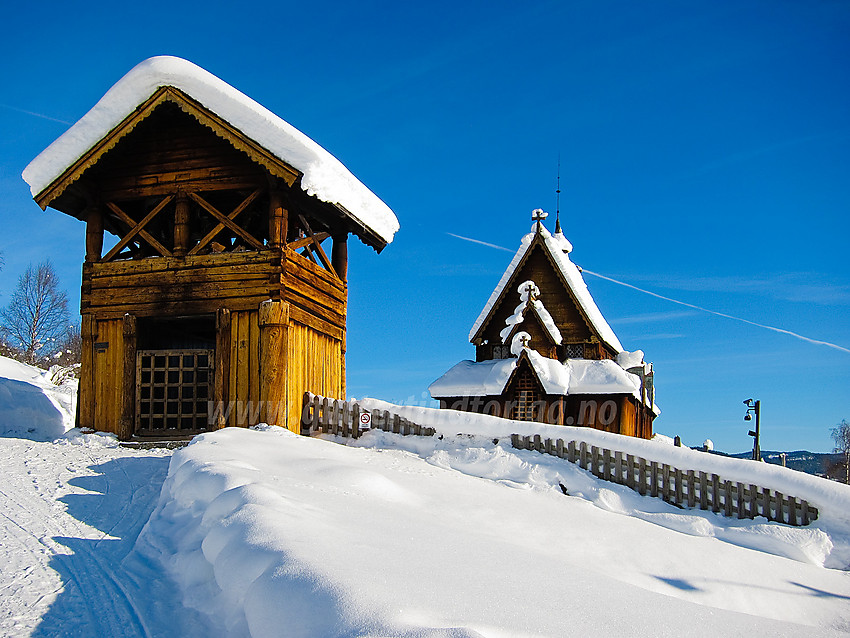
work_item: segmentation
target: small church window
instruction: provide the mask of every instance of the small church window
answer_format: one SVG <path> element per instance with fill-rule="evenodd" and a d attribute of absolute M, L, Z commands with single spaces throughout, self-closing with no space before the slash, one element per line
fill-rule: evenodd
<path fill-rule="evenodd" d="M 567 358 L 584 358 L 584 344 L 568 344 L 566 347 L 566 354 Z"/>

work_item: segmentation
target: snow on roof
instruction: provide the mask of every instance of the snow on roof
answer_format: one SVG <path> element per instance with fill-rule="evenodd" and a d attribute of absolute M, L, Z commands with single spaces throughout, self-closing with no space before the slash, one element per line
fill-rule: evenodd
<path fill-rule="evenodd" d="M 214 75 L 186 60 L 170 56 L 156 56 L 141 62 L 116 83 L 91 110 L 31 162 L 23 172 L 23 178 L 30 186 L 33 197 L 39 194 L 161 87 L 168 86 L 175 87 L 190 96 L 280 159 L 304 174 L 300 185 L 306 192 L 325 202 L 340 205 L 353 217 L 389 243 L 400 225 L 391 209 L 346 169 L 343 164 L 314 141 L 270 111 Z"/>
<path fill-rule="evenodd" d="M 429 391 L 432 397 L 481 396 L 497 395 L 501 394 L 510 376 L 517 364 L 517 358 L 507 358 L 475 362 L 468 360 L 462 361 L 454 366 L 429 386 Z"/>
<path fill-rule="evenodd" d="M 562 234 L 552 235 L 541 223 L 535 222 L 531 232 L 523 237 L 519 248 L 474 324 L 469 334 L 470 341 L 474 338 L 503 292 L 508 283 L 527 253 L 535 237 L 539 234 L 543 240 L 543 244 L 547 249 L 575 297 L 588 320 L 599 335 L 599 337 L 618 352 L 622 352 L 623 348 L 615 334 L 600 312 L 587 287 L 576 265 L 570 261 L 568 254 L 573 247 Z"/>
<path fill-rule="evenodd" d="M 520 302 L 511 316 L 506 319 L 506 325 L 500 333 L 502 344 L 506 343 L 515 325 L 524 322 L 526 308 L 530 306 L 533 308 L 545 329 L 558 346 L 562 343 L 562 336 L 550 314 L 543 304 L 539 299 L 540 290 L 534 282 L 529 280 L 520 284 L 517 290 L 520 296 Z"/>
<path fill-rule="evenodd" d="M 530 363 L 547 394 L 563 395 L 590 394 L 627 394 L 641 399 L 641 382 L 639 377 L 626 371 L 613 360 L 568 359 L 565 363 L 541 355 L 533 350 L 525 348 Z M 509 358 L 474 362 L 469 360 L 461 361 L 428 387 L 432 397 L 492 396 L 502 394 L 512 373 L 517 368 L 518 358 Z"/>

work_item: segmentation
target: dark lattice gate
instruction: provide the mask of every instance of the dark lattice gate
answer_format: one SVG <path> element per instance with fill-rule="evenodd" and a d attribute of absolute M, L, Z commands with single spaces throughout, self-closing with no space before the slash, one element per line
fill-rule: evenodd
<path fill-rule="evenodd" d="M 208 402 L 212 396 L 214 350 L 204 349 L 184 349 L 180 350 L 142 350 L 137 352 L 136 434 L 191 434 L 208 430 Z"/>

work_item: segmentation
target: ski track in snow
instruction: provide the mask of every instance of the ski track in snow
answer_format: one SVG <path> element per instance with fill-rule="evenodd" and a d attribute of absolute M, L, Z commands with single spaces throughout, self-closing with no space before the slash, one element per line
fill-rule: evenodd
<path fill-rule="evenodd" d="M 4 479 L 0 483 L 0 636 L 108 636 L 147 637 L 174 633 L 177 613 L 181 618 L 186 613 L 170 583 L 142 558 L 132 553 L 134 543 L 155 505 L 171 454 L 163 450 L 141 451 L 85 444 L 43 443 L 3 437 L 0 441 Z M 180 611 L 175 614 L 162 612 L 169 599 L 159 596 L 166 595 Z"/>

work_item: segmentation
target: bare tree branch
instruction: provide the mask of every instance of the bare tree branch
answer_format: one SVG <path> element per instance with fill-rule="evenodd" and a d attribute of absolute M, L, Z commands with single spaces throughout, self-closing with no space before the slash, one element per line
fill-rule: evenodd
<path fill-rule="evenodd" d="M 40 358 L 48 356 L 57 350 L 69 327 L 68 297 L 60 287 L 52 263 L 48 260 L 35 267 L 30 265 L 20 278 L 9 304 L 0 314 L 0 318 L 4 335 L 9 344 L 20 351 L 22 359 L 28 363 L 33 364 Z"/>

